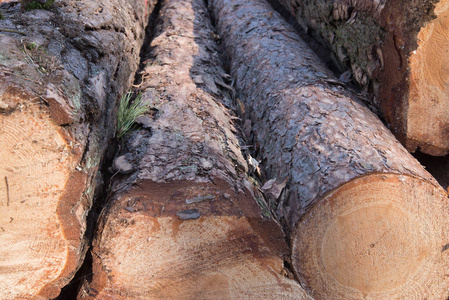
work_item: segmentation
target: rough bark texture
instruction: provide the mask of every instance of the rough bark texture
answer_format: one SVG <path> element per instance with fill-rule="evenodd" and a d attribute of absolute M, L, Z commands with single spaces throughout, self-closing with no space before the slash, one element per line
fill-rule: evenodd
<path fill-rule="evenodd" d="M 373 102 L 381 111 L 390 128 L 409 151 L 413 152 L 418 148 L 423 152 L 433 155 L 446 155 L 449 150 L 449 124 L 447 95 L 449 90 L 448 63 L 448 52 L 449 1 L 427 0 L 409 1 L 404 8 L 404 2 L 399 0 L 381 1 L 368 0 L 358 1 L 345 0 L 339 1 L 309 0 L 305 1 L 289 0 L 279 0 L 296 18 L 302 27 L 330 48 L 334 54 L 334 58 L 343 70 L 350 68 L 354 79 L 368 91 L 374 93 Z"/>
<path fill-rule="evenodd" d="M 356 101 L 354 96 L 344 91 L 337 81 L 322 65 L 319 60 L 284 21 L 268 4 L 262 1 L 214 0 L 212 4 L 219 32 L 223 39 L 231 61 L 231 72 L 250 120 L 257 152 L 268 178 L 280 182 L 288 179 L 287 186 L 278 199 L 273 198 L 271 204 L 277 207 L 279 217 L 291 239 L 293 264 L 297 276 L 312 295 L 320 299 L 356 299 L 364 297 L 379 299 L 404 298 L 443 298 L 447 293 L 447 254 L 441 250 L 448 241 L 447 230 L 447 198 L 445 192 L 414 158 L 402 146 L 373 113 Z"/>
<path fill-rule="evenodd" d="M 37 10 L 21 13 L 19 2 L 4 3 L 0 6 L 4 19 L 0 20 L 0 135 L 1 139 L 0 156 L 0 283 L 1 299 L 46 299 L 56 297 L 64 285 L 70 281 L 83 261 L 87 246 L 86 233 L 86 217 L 91 206 L 96 186 L 102 180 L 97 175 L 98 167 L 104 150 L 114 133 L 116 99 L 130 86 L 139 62 L 139 50 L 143 41 L 148 11 L 143 0 L 126 2 L 112 0 L 99 3 L 90 1 L 57 1 L 50 10 Z"/>
<path fill-rule="evenodd" d="M 90 282 L 85 282 L 79 294 L 79 299 L 301 299 L 307 298 L 298 283 L 284 275 L 283 257 L 288 251 L 280 227 L 270 216 L 269 212 L 259 208 L 254 193 L 246 175 L 247 165 L 241 154 L 230 116 L 221 102 L 229 104 L 229 96 L 220 88 L 227 86 L 224 80 L 226 76 L 219 60 L 207 9 L 202 0 L 172 0 L 162 3 L 160 15 L 144 68 L 141 72 L 142 80 L 140 87 L 143 99 L 151 105 L 151 112 L 137 121 L 142 127 L 124 138 L 121 152 L 114 161 L 113 168 L 117 173 L 107 207 L 102 213 L 93 247 L 93 277 Z"/>

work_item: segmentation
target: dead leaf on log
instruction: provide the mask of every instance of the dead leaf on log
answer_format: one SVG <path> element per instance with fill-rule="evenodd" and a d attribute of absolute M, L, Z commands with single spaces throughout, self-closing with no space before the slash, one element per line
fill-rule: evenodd
<path fill-rule="evenodd" d="M 277 200 L 282 192 L 286 185 L 289 180 L 289 176 L 281 182 L 277 182 L 277 178 L 274 178 L 267 181 L 261 188 L 262 191 L 270 196 L 272 199 Z"/>

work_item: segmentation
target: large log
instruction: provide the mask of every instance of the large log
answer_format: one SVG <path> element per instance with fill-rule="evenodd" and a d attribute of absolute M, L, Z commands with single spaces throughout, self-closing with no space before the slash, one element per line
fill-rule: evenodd
<path fill-rule="evenodd" d="M 369 91 L 374 93 L 373 103 L 380 109 L 385 120 L 398 139 L 412 152 L 419 150 L 428 154 L 441 156 L 449 153 L 449 103 L 446 98 L 449 92 L 448 53 L 449 0 L 423 0 L 404 3 L 399 0 L 379 1 L 373 0 L 351 1 L 331 1 L 319 0 L 311 1 L 289 0 L 279 0 L 296 18 L 303 28 L 321 41 L 331 49 L 335 60 L 343 70 L 350 68 L 356 81 Z"/>
<path fill-rule="evenodd" d="M 447 194 L 413 157 L 403 147 L 372 112 L 357 102 L 355 97 L 344 90 L 314 54 L 279 15 L 266 2 L 259 0 L 212 0 L 219 33 L 222 37 L 231 61 L 230 66 L 240 98 L 251 121 L 255 144 L 267 178 L 278 183 L 288 179 L 287 185 L 279 198 L 272 201 L 291 241 L 292 249 L 292 264 L 299 281 L 315 299 L 426 299 L 442 299 L 448 296 L 448 255 L 445 244 L 449 242 Z"/>
<path fill-rule="evenodd" d="M 109 0 L 100 2 L 57 1 L 51 11 L 35 10 L 24 13 L 19 12 L 18 3 L 2 4 L 2 12 L 4 19 L 0 21 L 0 125 L 0 299 L 47 299 L 56 297 L 60 291 L 73 277 L 83 261 L 88 244 L 86 233 L 86 218 L 90 208 L 98 180 L 97 173 L 102 154 L 114 133 L 114 109 L 117 98 L 130 86 L 139 63 L 139 49 L 143 42 L 148 10 L 143 1 L 124 1 Z"/>
<path fill-rule="evenodd" d="M 151 112 L 139 120 L 142 128 L 124 137 L 121 151 L 112 165 L 116 174 L 107 206 L 101 215 L 92 251 L 93 263 L 93 279 L 84 283 L 78 299 L 306 299 L 305 294 L 297 282 L 285 276 L 283 256 L 288 252 L 284 237 L 278 223 L 274 222 L 269 213 L 260 209 L 248 179 L 245 174 L 247 167 L 239 148 L 230 116 L 220 101 L 226 102 L 226 94 L 216 85 L 227 86 L 223 81 L 224 72 L 218 56 L 208 12 L 203 0 L 167 0 L 162 3 L 160 15 L 142 75 L 142 99 L 151 106 Z"/>

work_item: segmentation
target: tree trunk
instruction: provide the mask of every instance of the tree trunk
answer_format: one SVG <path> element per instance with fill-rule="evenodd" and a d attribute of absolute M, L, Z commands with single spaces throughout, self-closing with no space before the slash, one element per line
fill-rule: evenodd
<path fill-rule="evenodd" d="M 412 152 L 419 150 L 428 154 L 441 156 L 449 153 L 449 123 L 447 95 L 449 91 L 448 54 L 449 47 L 447 29 L 449 25 L 449 0 L 424 0 L 408 2 L 405 10 L 403 1 L 396 0 L 384 1 L 365 0 L 361 1 L 313 1 L 279 0 L 296 18 L 302 27 L 329 47 L 333 53 L 335 61 L 344 69 L 351 68 L 354 79 L 368 91 L 374 93 L 374 104 L 378 107 L 389 126 L 398 139 Z"/>
<path fill-rule="evenodd" d="M 0 207 L 0 292 L 2 299 L 47 299 L 57 297 L 62 287 L 70 281 L 83 261 L 87 246 L 86 217 L 91 207 L 96 185 L 102 180 L 97 175 L 98 167 L 106 146 L 114 133 L 115 105 L 118 96 L 127 90 L 131 83 L 139 62 L 138 50 L 143 42 L 148 10 L 143 1 L 126 2 L 110 0 L 101 2 L 57 1 L 50 10 L 35 10 L 19 13 L 18 3 L 1 4 L 4 19 L 0 21 L 0 114 Z"/>
<path fill-rule="evenodd" d="M 287 277 L 283 258 L 288 252 L 284 237 L 279 225 L 270 216 L 269 211 L 260 209 L 251 185 L 246 177 L 247 165 L 241 154 L 230 115 L 220 101 L 227 104 L 227 94 L 219 88 L 226 87 L 225 76 L 219 59 L 207 10 L 202 0 L 169 0 L 162 3 L 159 19 L 143 71 L 140 87 L 144 101 L 151 106 L 151 112 L 138 119 L 141 128 L 124 137 L 121 152 L 114 161 L 113 168 L 117 172 L 107 207 L 102 213 L 93 246 L 93 279 L 84 283 L 78 299 L 281 299 L 305 299 L 306 295 L 297 282 Z"/>
<path fill-rule="evenodd" d="M 278 206 L 278 215 L 291 241 L 293 267 L 298 278 L 311 295 L 319 299 L 391 299 L 414 298 L 442 299 L 447 296 L 448 281 L 447 276 L 448 259 L 445 245 L 449 242 L 447 199 L 445 192 L 412 156 L 400 144 L 372 112 L 357 102 L 355 97 L 344 90 L 284 20 L 265 2 L 257 0 L 212 0 L 219 33 L 223 39 L 231 61 L 231 71 L 243 104 L 250 118 L 257 152 L 268 178 L 280 182 L 289 180 L 279 199 L 272 199 L 272 204 Z"/>

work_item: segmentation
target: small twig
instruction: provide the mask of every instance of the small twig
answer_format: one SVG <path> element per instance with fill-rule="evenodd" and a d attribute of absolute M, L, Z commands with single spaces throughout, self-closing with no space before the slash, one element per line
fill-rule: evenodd
<path fill-rule="evenodd" d="M 449 244 L 445 244 L 447 245 L 444 245 L 441 252 L 443 252 L 447 250 L 448 248 L 449 250 Z"/>
<path fill-rule="evenodd" d="M 27 78 L 26 77 L 15 74 L 13 75 L 15 76 L 22 79 L 32 82 L 36 83 L 40 85 L 42 85 L 42 82 L 37 81 Z"/>
<path fill-rule="evenodd" d="M 205 195 L 207 196 L 202 196 L 196 197 L 189 199 L 185 199 L 185 203 L 188 204 L 190 204 L 203 201 L 206 200 L 211 200 L 215 198 L 215 196 L 213 195 Z"/>
<path fill-rule="evenodd" d="M 36 83 L 40 85 L 42 85 L 42 82 L 40 82 L 30 79 L 14 73 L 12 72 L 7 71 L 3 71 L 4 73 L 12 75 L 22 79 Z"/>
<path fill-rule="evenodd" d="M 146 79 L 151 75 L 146 73 L 144 74 L 143 74 L 141 79 L 141 83 L 136 85 L 132 84 L 133 87 L 138 88 L 144 83 L 145 79 Z"/>
<path fill-rule="evenodd" d="M 5 176 L 5 180 L 7 195 L 7 206 L 9 206 L 10 201 L 10 197 L 9 186 L 7 176 Z"/>
<path fill-rule="evenodd" d="M 11 29 L 3 28 L 0 27 L 0 31 L 5 32 L 15 33 L 19 34 L 26 35 L 26 33 L 21 31 Z"/>

